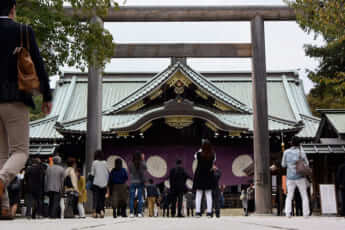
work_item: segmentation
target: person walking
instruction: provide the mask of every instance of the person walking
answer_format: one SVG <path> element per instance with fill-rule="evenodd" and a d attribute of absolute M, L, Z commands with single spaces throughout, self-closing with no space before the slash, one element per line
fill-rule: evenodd
<path fill-rule="evenodd" d="M 128 174 L 125 168 L 123 168 L 123 164 L 122 160 L 118 158 L 118 159 L 115 160 L 114 165 L 115 166 L 112 170 L 110 174 L 108 186 L 108 195 L 111 199 L 111 202 L 113 210 L 113 217 L 115 218 L 118 216 L 127 217 L 126 211 L 127 207 L 128 193 L 128 187 L 126 183 L 128 180 Z"/>
<path fill-rule="evenodd" d="M 81 175 L 81 169 L 79 168 L 76 170 L 76 174 L 78 179 L 78 190 L 79 194 L 77 208 L 78 208 L 79 218 L 86 218 L 85 213 L 84 203 L 86 203 L 87 199 L 86 181 L 84 176 Z"/>
<path fill-rule="evenodd" d="M 24 185 L 26 193 L 26 201 L 28 205 L 26 217 L 30 218 L 41 218 L 43 213 L 43 200 L 45 181 L 45 171 L 40 159 L 35 157 L 32 161 L 32 165 L 27 168 L 24 178 Z"/>
<path fill-rule="evenodd" d="M 11 212 L 11 216 L 14 217 L 16 216 L 17 209 L 20 202 L 21 193 L 22 187 L 22 183 L 20 178 L 20 174 L 18 174 L 12 181 L 7 188 L 8 192 L 9 199 Z"/>
<path fill-rule="evenodd" d="M 145 174 L 147 169 L 145 161 L 145 156 L 143 153 L 137 152 L 133 154 L 133 158 L 132 161 L 129 166 L 130 176 L 130 196 L 129 200 L 130 206 L 130 217 L 134 217 L 134 202 L 136 198 L 137 197 L 138 203 L 138 217 L 143 217 L 142 211 L 143 209 L 143 199 L 144 185 L 146 180 L 145 178 Z"/>
<path fill-rule="evenodd" d="M 28 158 L 29 150 L 29 107 L 34 108 L 34 103 L 31 95 L 19 90 L 18 85 L 17 54 L 13 54 L 16 48 L 20 46 L 20 24 L 15 22 L 16 12 L 16 0 L 0 0 L 0 67 L 1 71 L 0 78 L 0 169 L 0 219 L 11 219 L 8 196 L 6 188 L 24 166 Z M 49 79 L 47 74 L 38 48 L 33 30 L 30 26 L 25 26 L 28 30 L 29 37 L 24 36 L 24 38 L 29 40 L 30 47 L 29 51 L 33 60 L 40 83 L 40 91 L 43 95 L 43 102 L 42 109 L 45 114 L 50 113 L 52 96 L 49 84 Z"/>
<path fill-rule="evenodd" d="M 95 153 L 95 161 L 93 161 L 92 165 L 91 174 L 93 177 L 93 183 L 95 199 L 93 200 L 97 203 L 95 205 L 96 211 L 96 215 L 94 215 L 97 219 L 97 217 L 104 218 L 105 212 L 105 197 L 107 192 L 107 188 L 109 179 L 109 172 L 108 170 L 106 161 L 105 161 L 103 152 L 101 150 L 97 150 Z"/>
<path fill-rule="evenodd" d="M 182 161 L 177 159 L 176 163 L 176 167 L 171 169 L 169 176 L 169 178 L 171 189 L 172 198 L 171 211 L 171 216 L 175 218 L 176 212 L 176 201 L 178 208 L 177 217 L 184 217 L 182 214 L 182 210 L 183 196 L 187 191 L 186 182 L 189 177 L 182 166 Z"/>
<path fill-rule="evenodd" d="M 157 202 L 160 195 L 160 193 L 158 189 L 154 184 L 152 179 L 149 179 L 149 183 L 146 187 L 147 195 L 147 200 L 149 213 L 149 217 L 154 217 L 154 213 L 155 207 L 156 202 Z"/>
<path fill-rule="evenodd" d="M 215 187 L 214 180 L 214 176 L 212 172 L 212 168 L 214 161 L 215 163 L 216 157 L 214 151 L 211 144 L 208 140 L 204 139 L 202 141 L 202 146 L 200 150 L 195 154 L 195 158 L 197 161 L 197 167 L 194 175 L 193 188 L 196 192 L 196 216 L 199 217 L 201 216 L 201 205 L 202 195 L 205 191 L 207 203 L 207 216 L 212 218 L 212 191 Z"/>
<path fill-rule="evenodd" d="M 60 218 L 60 214 L 58 213 L 61 197 L 63 191 L 64 181 L 64 168 L 60 165 L 61 163 L 61 159 L 59 156 L 55 156 L 54 158 L 53 156 L 53 165 L 48 167 L 46 171 L 46 175 L 45 179 L 46 189 L 49 199 L 49 217 L 54 219 L 56 218 Z"/>
<path fill-rule="evenodd" d="M 213 197 L 213 201 L 215 212 L 217 218 L 220 218 L 221 200 L 221 196 L 222 196 L 220 187 L 219 182 L 222 174 L 220 170 L 217 166 L 215 162 L 212 169 L 214 178 L 214 188 L 212 192 Z"/>
<path fill-rule="evenodd" d="M 245 188 L 244 189 L 244 185 L 242 185 L 241 193 L 240 197 L 241 203 L 242 201 L 242 206 L 244 213 L 245 216 L 248 216 L 248 205 L 247 192 Z"/>
<path fill-rule="evenodd" d="M 298 159 L 302 159 L 307 166 L 309 163 L 305 153 L 299 147 L 299 140 L 294 136 L 291 140 L 291 147 L 284 152 L 281 165 L 285 168 L 287 168 L 287 195 L 285 205 L 285 213 L 287 217 L 291 217 L 292 201 L 294 196 L 294 192 L 297 186 L 299 191 L 302 198 L 303 212 L 303 217 L 308 217 L 310 212 L 309 205 L 309 201 L 307 191 L 307 182 L 305 177 L 296 171 L 296 166 Z"/>
<path fill-rule="evenodd" d="M 75 159 L 68 159 L 67 162 L 67 168 L 65 169 L 64 176 L 64 191 L 66 199 L 64 203 L 65 203 L 64 207 L 61 208 L 62 216 L 64 218 L 74 218 L 76 213 L 78 202 L 79 193 L 78 186 L 78 180 L 76 172 L 76 164 Z"/>
<path fill-rule="evenodd" d="M 341 210 L 340 214 L 341 216 L 345 216 L 345 162 L 338 167 L 338 168 L 336 176 L 336 185 L 338 190 L 341 197 Z"/>
<path fill-rule="evenodd" d="M 247 207 L 247 211 L 246 215 L 248 216 L 250 212 L 251 213 L 255 212 L 255 187 L 253 183 L 251 183 L 249 187 L 247 189 L 247 198 L 248 202 Z"/>

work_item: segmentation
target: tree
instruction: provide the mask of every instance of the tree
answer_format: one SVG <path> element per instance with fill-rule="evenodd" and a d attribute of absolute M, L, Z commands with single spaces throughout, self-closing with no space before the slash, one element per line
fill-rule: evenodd
<path fill-rule="evenodd" d="M 50 76 L 60 73 L 62 67 L 67 66 L 75 66 L 84 72 L 89 63 L 103 68 L 107 62 L 111 60 L 115 46 L 113 42 L 113 38 L 110 32 L 97 25 L 89 23 L 89 20 L 83 21 L 76 15 L 69 17 L 64 13 L 64 7 L 67 3 L 76 11 L 80 11 L 89 19 L 95 15 L 102 17 L 106 15 L 109 10 L 117 10 L 118 4 L 113 0 L 17 0 L 17 21 L 28 24 L 32 26 L 35 33 L 36 37 L 47 71 Z M 34 99 L 37 109 L 32 109 L 30 115 L 31 120 L 39 119 L 45 116 L 39 111 L 42 103 L 42 99 L 36 96 Z M 97 52 L 92 52 L 97 49 Z"/>
<path fill-rule="evenodd" d="M 45 114 L 42 112 L 41 108 L 43 100 L 44 99 L 40 96 L 35 96 L 33 97 L 34 101 L 34 102 L 36 106 L 35 108 L 30 108 L 30 121 L 38 120 L 39 119 L 44 118 Z"/>
<path fill-rule="evenodd" d="M 321 46 L 305 45 L 305 49 L 307 56 L 319 59 L 319 67 L 315 70 L 308 70 L 308 76 L 315 84 L 315 88 L 311 90 L 310 94 L 308 97 L 312 106 L 321 106 L 317 108 L 345 108 L 345 0 L 302 0 L 290 1 L 286 0 L 287 3 L 296 10 L 297 16 L 297 21 L 303 30 L 309 33 L 314 33 L 316 37 L 320 36 L 324 39 L 325 44 Z"/>
<path fill-rule="evenodd" d="M 77 15 L 69 17 L 64 14 L 64 5 L 69 4 L 74 10 L 79 10 L 90 19 L 93 15 L 97 15 L 101 17 L 106 15 L 109 9 L 118 9 L 118 4 L 113 0 L 17 0 L 17 21 L 29 24 L 33 27 L 49 75 L 57 74 L 65 65 L 70 66 L 76 66 L 83 71 L 89 63 L 102 67 L 109 61 L 113 54 L 114 47 L 113 38 L 109 31 L 102 28 L 98 25 L 91 24 L 88 20 L 83 22 Z M 94 62 L 92 57 L 94 48 L 98 51 Z"/>

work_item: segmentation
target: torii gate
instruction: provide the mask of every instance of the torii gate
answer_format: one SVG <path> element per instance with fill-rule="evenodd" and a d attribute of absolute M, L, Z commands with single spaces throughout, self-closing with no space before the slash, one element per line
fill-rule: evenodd
<path fill-rule="evenodd" d="M 251 34 L 252 40 L 251 44 L 221 44 L 217 43 L 211 44 L 117 44 L 113 58 L 151 58 L 174 57 L 205 57 L 252 58 L 253 74 L 253 96 L 254 118 L 254 158 L 255 196 L 256 214 L 272 214 L 270 163 L 267 97 L 264 21 L 292 21 L 296 20 L 296 14 L 294 10 L 288 7 L 280 6 L 242 6 L 192 7 L 185 7 L 121 7 L 120 10 L 111 11 L 103 20 L 96 16 L 92 18 L 91 23 L 98 23 L 103 25 L 103 22 L 172 22 L 231 21 L 251 21 Z M 94 66 L 89 66 L 88 109 L 88 113 L 86 148 L 86 171 L 90 172 L 92 162 L 94 158 L 94 150 L 101 149 L 102 137 L 101 127 L 102 123 L 102 116 L 101 112 L 102 104 L 102 70 L 98 69 Z M 76 14 L 72 9 L 66 7 L 65 12 L 68 15 Z"/>

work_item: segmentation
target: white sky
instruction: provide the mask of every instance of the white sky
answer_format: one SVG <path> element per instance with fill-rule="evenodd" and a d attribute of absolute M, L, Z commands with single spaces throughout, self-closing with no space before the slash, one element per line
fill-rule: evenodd
<path fill-rule="evenodd" d="M 105 27 L 110 30 L 114 37 L 115 42 L 126 43 L 173 42 L 178 43 L 187 42 L 247 42 L 251 42 L 249 22 L 165 22 L 143 23 L 125 23 L 106 23 Z M 312 87 L 311 81 L 307 79 L 304 69 L 313 69 L 317 67 L 317 60 L 306 57 L 304 53 L 303 44 L 322 44 L 321 40 L 314 41 L 313 36 L 305 33 L 300 29 L 296 22 L 265 22 L 266 49 L 266 56 L 267 70 L 295 70 L 299 72 L 304 84 L 307 93 Z M 228 5 L 285 5 L 282 0 L 127 0 L 125 5 L 129 6 L 142 5 L 160 6 L 167 5 L 201 5 L 205 6 Z M 168 65 L 170 60 L 166 59 L 113 59 L 111 63 L 107 65 L 106 71 L 136 72 L 143 71 L 160 71 Z M 251 70 L 251 59 L 189 59 L 188 63 L 195 69 L 199 71 L 222 71 Z M 69 71 L 74 70 L 70 68 L 63 69 Z M 118 1 L 122 4 L 124 0 Z"/>

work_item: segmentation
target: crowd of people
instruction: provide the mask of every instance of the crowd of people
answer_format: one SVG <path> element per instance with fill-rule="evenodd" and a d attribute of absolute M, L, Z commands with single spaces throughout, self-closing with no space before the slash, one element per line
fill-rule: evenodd
<path fill-rule="evenodd" d="M 15 217 L 22 196 L 24 201 L 21 213 L 27 217 L 36 219 L 44 217 L 55 218 L 85 218 L 85 210 L 84 205 L 87 200 L 87 192 L 92 192 L 92 217 L 97 218 L 104 218 L 106 206 L 110 206 L 113 211 L 113 217 L 127 217 L 127 209 L 129 205 L 129 217 L 143 217 L 147 206 L 149 217 L 159 216 L 159 209 L 163 217 L 179 217 L 192 216 L 201 217 L 205 211 L 207 217 L 220 217 L 220 212 L 222 195 L 219 185 L 221 174 L 215 163 L 216 156 L 209 141 L 203 140 L 202 148 L 193 156 L 199 161 L 193 178 L 186 172 L 180 159 L 176 160 L 176 166 L 171 169 L 168 176 L 170 187 L 156 185 L 152 179 L 148 179 L 144 153 L 138 151 L 133 154 L 128 170 L 124 168 L 122 160 L 118 158 L 114 161 L 114 166 L 110 172 L 101 150 L 95 151 L 95 159 L 92 165 L 91 172 L 87 178 L 82 177 L 81 169 L 77 167 L 77 161 L 73 158 L 68 158 L 63 167 L 61 158 L 57 156 L 53 157 L 51 162 L 42 162 L 39 157 L 31 159 L 29 164 L 11 181 L 7 188 L 10 200 L 11 215 Z M 193 179 L 193 189 L 188 189 L 186 183 L 188 179 Z"/>
<path fill-rule="evenodd" d="M 24 200 L 24 207 L 21 212 L 28 218 L 39 218 L 43 217 L 58 218 L 85 218 L 85 210 L 84 205 L 87 200 L 87 192 L 93 193 L 92 208 L 94 218 L 104 218 L 106 206 L 112 208 L 114 218 L 120 217 L 127 217 L 129 207 L 129 217 L 143 217 L 146 209 L 149 217 L 161 216 L 166 217 L 178 217 L 193 216 L 200 217 L 204 213 L 209 217 L 220 217 L 220 212 L 223 196 L 219 184 L 221 173 L 216 164 L 216 155 L 209 141 L 203 139 L 201 149 L 193 155 L 197 162 L 197 167 L 192 178 L 183 167 L 183 161 L 177 158 L 176 165 L 170 171 L 167 177 L 162 179 L 168 179 L 170 186 L 165 186 L 163 182 L 157 186 L 152 179 L 148 179 L 144 153 L 138 151 L 133 154 L 131 161 L 126 169 L 122 160 L 118 157 L 114 162 L 114 167 L 109 171 L 103 152 L 99 150 L 95 152 L 95 159 L 92 165 L 91 172 L 87 178 L 83 177 L 81 169 L 77 167 L 76 159 L 70 158 L 63 164 L 59 156 L 52 157 L 52 162 L 43 162 L 38 158 L 33 158 L 27 166 L 8 184 L 7 191 L 9 196 L 11 216 L 15 216 L 22 196 Z M 306 217 L 310 215 L 310 195 L 308 195 L 308 183 L 307 176 L 300 173 L 296 168 L 297 161 L 301 160 L 308 166 L 308 160 L 305 154 L 299 148 L 298 138 L 292 138 L 291 147 L 285 151 L 282 160 L 282 167 L 287 167 L 287 190 L 285 202 L 285 215 L 289 217 L 293 215 L 302 215 Z M 248 187 L 242 187 L 240 198 L 246 216 L 255 211 L 255 187 L 252 182 Z M 345 166 L 341 166 L 338 171 L 337 180 L 342 180 Z M 193 189 L 187 189 L 187 179 L 193 179 Z M 296 211 L 291 207 L 295 198 Z"/>

